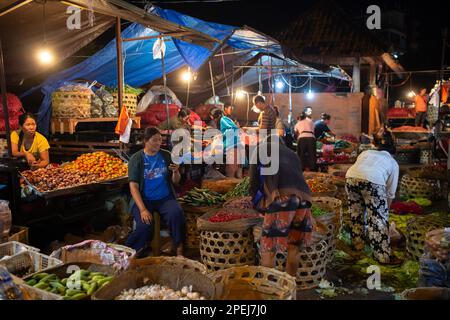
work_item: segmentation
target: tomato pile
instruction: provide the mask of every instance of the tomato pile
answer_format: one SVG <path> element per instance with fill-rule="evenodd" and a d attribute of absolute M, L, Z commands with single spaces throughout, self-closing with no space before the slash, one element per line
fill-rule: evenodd
<path fill-rule="evenodd" d="M 213 223 L 228 222 L 236 220 L 244 219 L 249 218 L 255 218 L 258 216 L 255 214 L 241 214 L 226 210 L 220 210 L 213 216 L 208 219 L 208 221 Z"/>
<path fill-rule="evenodd" d="M 307 179 L 306 182 L 308 185 L 312 193 L 318 193 L 329 192 L 334 191 L 333 187 L 324 183 L 324 181 L 319 179 Z"/>

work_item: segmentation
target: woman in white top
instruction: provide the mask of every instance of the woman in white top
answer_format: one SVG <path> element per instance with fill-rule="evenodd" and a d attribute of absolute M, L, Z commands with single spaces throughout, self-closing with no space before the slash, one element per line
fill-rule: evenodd
<path fill-rule="evenodd" d="M 373 251 L 374 258 L 381 263 L 388 264 L 397 264 L 401 262 L 399 259 L 391 255 L 388 218 L 389 214 L 389 208 L 395 196 L 398 182 L 399 172 L 399 167 L 396 161 L 392 156 L 395 152 L 394 138 L 387 128 L 383 127 L 373 135 L 374 139 L 374 144 L 378 150 L 368 150 L 360 154 L 356 162 L 348 171 L 346 175 L 346 189 L 348 196 L 351 221 L 351 230 L 352 244 L 354 249 L 359 251 L 364 248 L 364 238 L 367 239 Z"/>
<path fill-rule="evenodd" d="M 316 153 L 316 139 L 314 133 L 314 123 L 311 118 L 312 112 L 311 107 L 306 107 L 302 113 L 300 117 L 300 121 L 298 121 L 294 128 L 295 133 L 297 140 L 297 153 L 301 161 L 304 170 L 308 171 L 315 171 L 316 169 L 317 156 Z"/>

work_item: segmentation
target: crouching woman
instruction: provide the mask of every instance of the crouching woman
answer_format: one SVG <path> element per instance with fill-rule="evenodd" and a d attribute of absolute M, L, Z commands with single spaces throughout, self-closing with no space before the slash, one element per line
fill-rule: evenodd
<path fill-rule="evenodd" d="M 173 246 L 172 250 L 178 255 L 183 255 L 183 244 L 185 237 L 185 219 L 182 209 L 175 196 L 174 184 L 178 184 L 181 178 L 179 170 L 179 166 L 171 162 L 171 155 L 169 151 L 161 149 L 162 137 L 158 129 L 154 128 L 147 128 L 144 133 L 144 149 L 134 154 L 129 161 L 129 182 L 131 194 L 134 201 L 132 208 L 132 213 L 136 225 L 135 229 L 126 241 L 126 245 L 136 250 L 138 254 L 142 252 L 152 238 L 154 229 L 152 212 L 157 211 L 160 215 L 168 227 L 171 235 Z"/>

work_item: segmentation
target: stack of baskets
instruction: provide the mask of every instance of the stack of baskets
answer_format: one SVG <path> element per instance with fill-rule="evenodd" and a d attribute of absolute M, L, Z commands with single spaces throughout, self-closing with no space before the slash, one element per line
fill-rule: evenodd
<path fill-rule="evenodd" d="M 123 98 L 123 104 L 127 109 L 128 113 L 130 117 L 134 117 L 136 114 L 137 107 L 138 103 L 138 96 L 135 94 L 128 93 L 124 93 Z M 118 95 L 117 93 L 113 93 L 114 100 L 114 104 L 118 109 L 119 107 L 118 102 Z M 120 109 L 119 108 L 119 113 L 120 113 Z"/>
<path fill-rule="evenodd" d="M 217 214 L 217 210 L 213 210 L 203 215 L 198 219 L 197 224 L 200 234 L 201 241 L 200 246 L 200 253 L 202 262 L 208 269 L 208 271 L 216 271 L 237 266 L 254 265 L 256 260 L 255 244 L 253 231 L 253 227 L 262 225 L 262 219 L 256 211 L 247 209 L 231 208 L 223 208 L 220 212 L 230 214 L 248 215 L 248 218 L 243 218 L 225 222 L 211 222 L 209 219 Z"/>
<path fill-rule="evenodd" d="M 421 216 L 410 220 L 407 225 L 406 244 L 407 250 L 410 255 L 417 260 L 421 260 L 420 259 L 424 253 L 424 248 L 425 244 L 426 234 L 431 231 L 437 229 L 450 226 L 450 218 L 447 216 Z"/>
<path fill-rule="evenodd" d="M 81 92 L 72 91 L 74 92 L 66 91 L 56 91 L 52 93 L 52 116 L 56 118 L 71 118 L 75 119 L 80 118 L 91 118 L 91 106 L 92 92 Z"/>

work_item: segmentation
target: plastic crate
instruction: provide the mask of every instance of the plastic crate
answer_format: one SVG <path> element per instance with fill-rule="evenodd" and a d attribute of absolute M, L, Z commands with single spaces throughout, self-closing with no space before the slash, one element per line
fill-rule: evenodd
<path fill-rule="evenodd" d="M 10 257 L 25 251 L 33 251 L 38 252 L 41 250 L 39 249 L 31 246 L 15 241 L 10 241 L 0 245 L 0 261 L 7 256 Z"/>
<path fill-rule="evenodd" d="M 29 275 L 37 272 L 41 272 L 47 269 L 63 264 L 61 260 L 33 251 L 25 251 L 4 260 L 0 261 L 0 264 L 4 265 L 8 270 L 11 273 L 18 277 L 23 278 Z"/>

